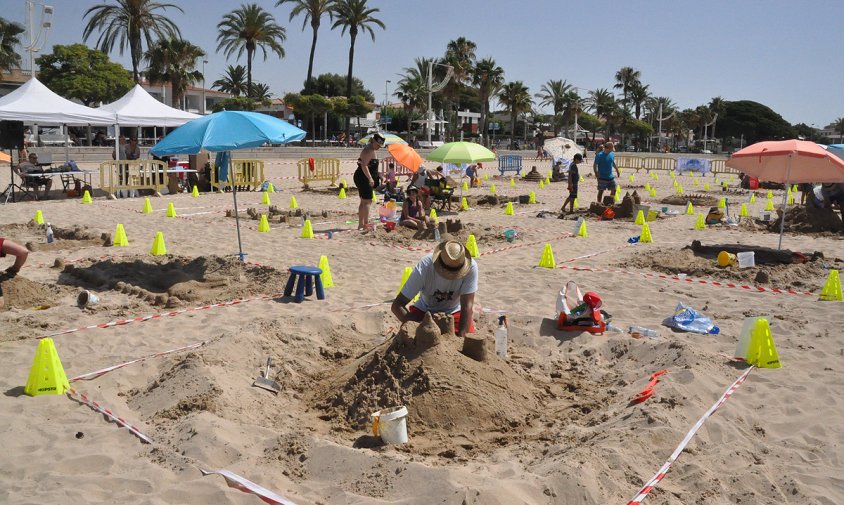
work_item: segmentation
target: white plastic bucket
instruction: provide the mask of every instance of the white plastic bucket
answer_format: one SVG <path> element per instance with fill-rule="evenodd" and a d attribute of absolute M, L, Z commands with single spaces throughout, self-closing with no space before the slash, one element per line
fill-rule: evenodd
<path fill-rule="evenodd" d="M 80 307 L 86 307 L 95 305 L 99 302 L 99 298 L 93 293 L 87 290 L 83 290 L 85 291 L 80 292 L 77 298 L 77 305 Z"/>
<path fill-rule="evenodd" d="M 738 263 L 739 268 L 747 268 L 755 266 L 755 251 L 747 251 L 745 252 L 738 252 L 736 255 Z"/>
<path fill-rule="evenodd" d="M 769 211 L 761 211 L 760 214 L 760 219 L 767 222 L 771 221 L 771 212 Z"/>
<path fill-rule="evenodd" d="M 371 414 L 373 421 L 373 429 L 376 435 L 380 435 L 383 442 L 387 444 L 403 444 L 408 442 L 406 419 L 409 410 L 404 406 L 381 410 Z"/>

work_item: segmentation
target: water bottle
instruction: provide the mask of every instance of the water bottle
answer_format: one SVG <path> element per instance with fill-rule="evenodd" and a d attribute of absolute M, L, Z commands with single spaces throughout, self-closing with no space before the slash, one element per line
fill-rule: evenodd
<path fill-rule="evenodd" d="M 606 330 L 615 333 L 624 333 L 622 329 L 613 325 L 614 324 L 608 323 L 607 322 L 606 329 Z"/>
<path fill-rule="evenodd" d="M 440 242 L 441 240 L 441 236 L 440 232 L 438 228 L 436 228 L 435 227 L 434 234 L 435 241 Z"/>
<path fill-rule="evenodd" d="M 640 326 L 636 325 L 633 325 L 628 328 L 629 333 L 635 337 L 633 338 L 639 338 L 643 337 L 654 338 L 658 337 L 658 332 L 655 330 Z"/>
<path fill-rule="evenodd" d="M 54 241 L 54 234 L 50 223 L 47 223 L 46 228 L 46 235 L 47 243 L 53 243 Z"/>
<path fill-rule="evenodd" d="M 495 331 L 495 351 L 498 356 L 503 359 L 507 359 L 508 339 L 508 332 L 506 316 L 503 315 L 499 317 L 499 326 Z"/>

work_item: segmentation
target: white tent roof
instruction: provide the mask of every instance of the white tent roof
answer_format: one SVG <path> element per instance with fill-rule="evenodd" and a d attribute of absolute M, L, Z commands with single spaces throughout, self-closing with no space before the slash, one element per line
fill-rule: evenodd
<path fill-rule="evenodd" d="M 154 98 L 137 83 L 126 95 L 114 102 L 101 106 L 97 110 L 106 111 L 117 115 L 117 123 L 123 126 L 148 126 L 171 127 L 180 126 L 189 121 L 201 117 L 201 116 L 167 106 Z"/>
<path fill-rule="evenodd" d="M 14 91 L 0 98 L 0 120 L 24 121 L 37 124 L 52 125 L 89 125 L 108 125 L 116 123 L 114 113 L 87 107 L 64 98 L 50 90 L 35 78 L 31 79 Z"/>

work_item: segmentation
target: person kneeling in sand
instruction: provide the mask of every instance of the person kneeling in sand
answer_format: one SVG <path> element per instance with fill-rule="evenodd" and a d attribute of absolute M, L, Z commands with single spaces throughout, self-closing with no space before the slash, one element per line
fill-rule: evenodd
<path fill-rule="evenodd" d="M 391 310 L 402 323 L 410 321 L 422 321 L 425 312 L 452 314 L 454 318 L 455 332 L 462 338 L 468 333 L 474 333 L 473 315 L 475 294 L 478 286 L 478 265 L 461 243 L 454 241 L 443 241 L 436 246 L 433 253 L 422 257 L 411 273 L 401 290 L 392 303 Z M 419 300 L 408 309 L 407 304 L 419 293 Z"/>
<path fill-rule="evenodd" d="M 15 256 L 15 260 L 14 264 L 8 267 L 0 277 L 0 282 L 10 279 L 16 276 L 26 261 L 28 255 L 28 251 L 25 247 L 10 240 L 0 237 L 0 258 L 7 256 L 9 254 Z M 0 289 L 0 308 L 4 307 L 4 301 L 1 286 Z"/>
<path fill-rule="evenodd" d="M 414 186 L 409 186 L 406 193 L 406 198 L 403 204 L 399 225 L 415 229 L 424 229 L 430 222 L 427 216 L 425 216 L 423 207 L 419 197 L 419 190 Z"/>

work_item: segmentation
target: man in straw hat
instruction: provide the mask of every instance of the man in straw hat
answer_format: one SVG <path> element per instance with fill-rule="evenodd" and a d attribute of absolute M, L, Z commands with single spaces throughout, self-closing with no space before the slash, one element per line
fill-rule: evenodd
<path fill-rule="evenodd" d="M 432 253 L 421 258 L 392 304 L 391 310 L 402 323 L 409 321 L 422 321 L 425 312 L 453 314 L 456 332 L 461 337 L 474 332 L 473 318 L 474 296 L 478 286 L 478 268 L 475 260 L 460 242 L 450 240 L 439 243 Z M 408 309 L 407 304 L 419 293 L 419 300 Z"/>

